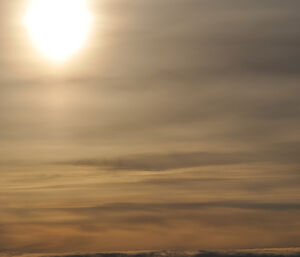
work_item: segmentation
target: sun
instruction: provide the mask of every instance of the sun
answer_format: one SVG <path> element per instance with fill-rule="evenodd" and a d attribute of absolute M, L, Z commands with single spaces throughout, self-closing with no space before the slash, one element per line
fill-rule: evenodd
<path fill-rule="evenodd" d="M 24 21 L 27 30 L 33 42 L 40 51 L 47 57 L 54 61 L 58 61 L 60 62 L 66 60 L 80 50 L 86 42 L 90 31 L 91 23 L 91 14 L 89 10 L 88 1 L 90 0 L 29 0 L 29 2 Z"/>

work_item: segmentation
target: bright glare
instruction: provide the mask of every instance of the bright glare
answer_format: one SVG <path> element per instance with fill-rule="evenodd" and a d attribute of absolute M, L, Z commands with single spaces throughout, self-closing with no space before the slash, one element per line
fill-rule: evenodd
<path fill-rule="evenodd" d="M 55 61 L 63 61 L 75 53 L 82 48 L 87 39 L 91 24 L 91 15 L 88 8 L 88 0 L 30 0 L 27 12 L 25 18 L 25 25 L 33 41 L 39 50 L 40 50 L 48 57 Z"/>

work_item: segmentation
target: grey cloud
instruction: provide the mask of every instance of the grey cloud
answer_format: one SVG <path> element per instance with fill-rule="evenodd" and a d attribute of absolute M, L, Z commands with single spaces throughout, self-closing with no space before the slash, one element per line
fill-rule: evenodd
<path fill-rule="evenodd" d="M 2 208 L 2 212 L 11 215 L 11 217 L 23 217 L 24 223 L 49 224 L 55 223 L 58 224 L 72 224 L 81 223 L 80 220 L 87 222 L 94 222 L 97 220 L 109 221 L 118 220 L 123 224 L 134 223 L 133 215 L 137 219 L 136 224 L 142 223 L 142 219 L 147 223 L 168 223 L 168 220 L 172 217 L 176 219 L 180 217 L 185 220 L 188 217 L 193 217 L 197 220 L 197 215 L 202 211 L 210 212 L 214 210 L 220 210 L 230 208 L 234 210 L 255 211 L 258 213 L 266 211 L 276 212 L 280 212 L 284 213 L 289 212 L 296 215 L 300 210 L 300 203 L 296 202 L 280 202 L 240 201 L 218 201 L 196 202 L 143 202 L 117 202 L 104 204 L 96 206 L 59 208 Z M 67 218 L 59 220 L 48 221 L 40 218 L 53 214 L 59 216 L 64 213 L 75 215 L 79 218 L 72 221 Z M 168 218 L 167 220 L 164 215 L 157 215 L 158 214 L 165 213 Z M 85 216 L 85 220 L 81 218 Z"/>
<path fill-rule="evenodd" d="M 152 1 L 151 3 L 141 2 L 137 4 L 127 4 L 125 13 L 129 12 L 132 22 L 127 24 L 127 28 L 123 32 L 125 36 L 120 38 L 125 41 L 126 48 L 131 53 L 131 45 L 135 45 L 133 55 L 138 64 L 149 66 L 142 59 L 152 53 L 147 60 L 158 64 L 157 71 L 165 67 L 178 67 L 185 70 L 185 74 L 189 74 L 187 70 L 198 70 L 198 77 L 214 77 L 219 74 L 221 76 L 227 73 L 232 73 L 232 79 L 243 74 L 284 76 L 299 75 L 298 63 L 299 53 L 297 46 L 299 35 L 296 24 L 300 23 L 298 16 L 299 5 L 296 1 L 292 1 L 287 5 L 279 1 L 274 2 L 270 5 L 263 1 L 244 1 L 242 6 L 238 1 L 230 1 L 225 4 L 220 1 L 185 1 L 184 5 L 178 1 Z M 146 8 L 151 10 L 141 19 L 139 15 Z M 205 76 L 206 69 L 216 70 L 214 76 L 210 73 Z M 151 11 L 156 13 L 154 20 Z M 185 65 L 179 65 L 181 60 Z M 149 68 L 143 71 L 149 73 Z M 159 23 L 160 30 L 156 31 Z"/>
<path fill-rule="evenodd" d="M 105 253 L 81 254 L 57 255 L 46 255 L 46 257 L 84 257 L 82 256 L 89 257 L 170 257 L 216 257 L 275 257 L 298 256 L 300 253 L 298 248 L 287 248 L 283 249 L 263 249 L 241 250 L 231 250 L 215 251 L 211 250 L 185 251 L 166 250 L 156 251 L 143 251 L 141 252 L 137 251 L 133 253 L 121 252 Z"/>
<path fill-rule="evenodd" d="M 243 163 L 247 163 L 255 161 L 255 157 L 251 154 L 243 153 L 220 153 L 198 152 L 188 152 L 186 153 L 155 154 L 137 155 L 112 159 L 90 159 L 65 162 L 67 164 L 77 166 L 84 166 L 99 167 L 111 169 L 116 170 L 136 170 L 161 171 L 173 169 L 196 167 L 200 166 L 223 165 L 230 165 Z"/>
<path fill-rule="evenodd" d="M 298 158 L 300 151 L 300 143 L 295 141 L 296 142 L 290 142 L 274 143 L 252 151 L 238 152 L 180 152 L 156 154 L 140 154 L 129 156 L 122 156 L 110 159 L 100 158 L 91 159 L 73 160 L 62 162 L 60 164 L 79 166 L 97 167 L 98 168 L 116 170 L 129 170 L 152 171 L 164 171 L 173 169 L 177 169 L 208 166 L 221 165 L 249 164 L 254 163 L 270 163 L 296 165 L 299 167 L 300 163 Z"/>
<path fill-rule="evenodd" d="M 216 208 L 228 208 L 250 210 L 273 211 L 300 211 L 300 203 L 296 202 L 266 202 L 244 201 L 213 201 L 209 202 L 173 202 L 159 203 L 136 203 L 132 202 L 118 203 L 112 203 L 89 207 L 69 208 L 58 208 L 52 209 L 50 208 L 40 209 L 40 211 L 49 211 L 54 210 L 66 212 L 96 215 L 103 212 L 114 213 L 124 213 L 129 212 L 133 213 L 140 212 L 150 212 L 154 213 L 164 211 L 178 212 L 183 211 L 181 212 L 197 211 L 205 209 Z"/>
<path fill-rule="evenodd" d="M 51 254 L 53 255 L 45 254 L 41 256 L 48 257 L 170 257 L 219 257 L 276 257 L 299 256 L 299 248 L 285 248 L 283 249 L 266 249 L 232 250 L 222 250 L 217 251 L 209 250 L 201 250 L 185 251 L 183 250 L 179 251 L 171 250 L 149 251 L 140 251 L 128 252 L 124 251 L 116 252 L 88 253 L 84 254 L 73 253 L 67 254 Z M 4 256 L 9 257 L 20 256 L 16 253 L 3 252 Z M 35 254 L 35 256 L 40 257 L 42 254 Z M 22 255 L 25 256 L 31 256 L 30 255 Z"/>

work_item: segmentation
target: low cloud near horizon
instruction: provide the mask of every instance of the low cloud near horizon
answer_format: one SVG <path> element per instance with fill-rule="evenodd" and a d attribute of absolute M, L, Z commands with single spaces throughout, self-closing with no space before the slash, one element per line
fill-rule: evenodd
<path fill-rule="evenodd" d="M 276 248 L 271 249 L 255 249 L 233 250 L 211 251 L 200 250 L 196 251 L 178 251 L 170 250 L 150 251 L 114 252 L 92 253 L 81 253 L 47 254 L 29 254 L 7 253 L 2 256 L 6 257 L 16 256 L 23 257 L 80 257 L 169 257 L 167 256 L 174 257 L 232 257 L 288 257 L 299 256 L 300 252 L 300 248 L 282 248 L 284 249 Z"/>

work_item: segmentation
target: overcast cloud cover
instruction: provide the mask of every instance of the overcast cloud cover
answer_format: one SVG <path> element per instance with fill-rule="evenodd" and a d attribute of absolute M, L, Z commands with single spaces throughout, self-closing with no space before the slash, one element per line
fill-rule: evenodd
<path fill-rule="evenodd" d="M 214 249 L 296 247 L 300 241 L 300 103 L 300 31 L 300 0 L 91 0 L 94 19 L 93 32 L 86 48 L 64 66 L 51 65 L 37 54 L 20 23 L 27 2 L 23 0 L 0 1 L 0 251 L 24 253 L 40 252 L 107 251 L 171 249 Z"/>

